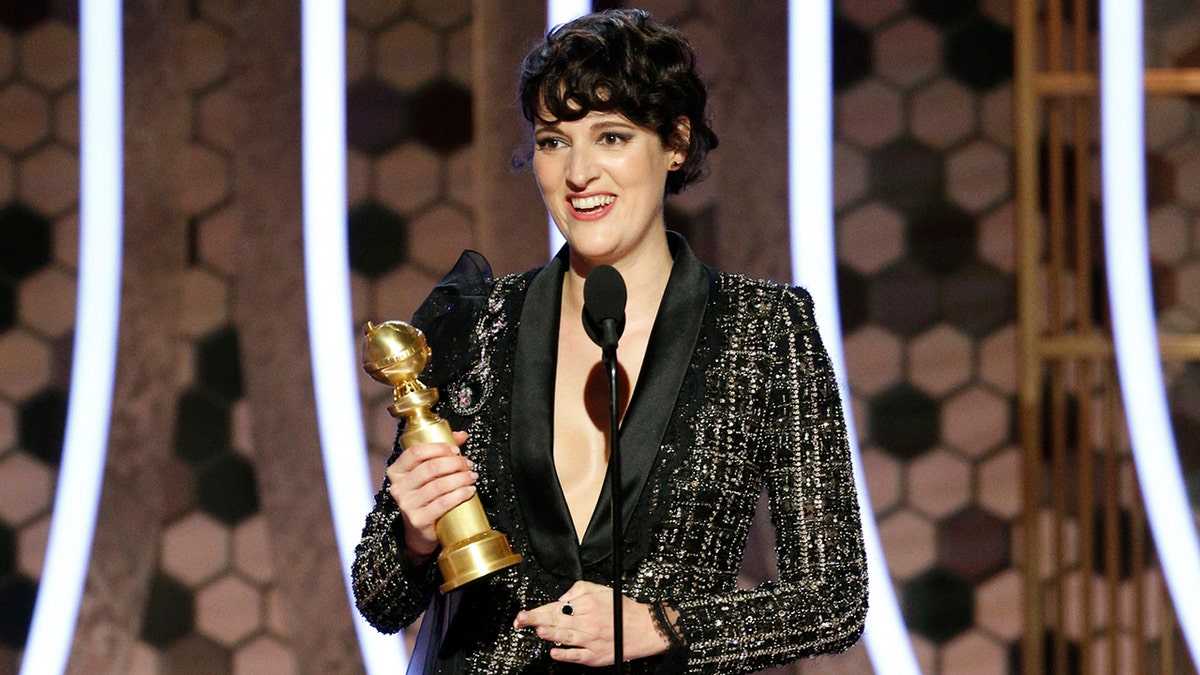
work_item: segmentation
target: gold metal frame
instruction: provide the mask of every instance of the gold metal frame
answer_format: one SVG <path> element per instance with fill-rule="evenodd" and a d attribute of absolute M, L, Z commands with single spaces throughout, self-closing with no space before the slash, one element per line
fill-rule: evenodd
<path fill-rule="evenodd" d="M 1021 672 L 1028 675 L 1072 673 L 1195 673 L 1180 645 L 1170 601 L 1160 580 L 1152 580 L 1148 533 L 1129 452 L 1108 326 L 1095 318 L 1093 269 L 1103 255 L 1090 202 L 1099 187 L 1093 184 L 1091 162 L 1100 141 L 1093 138 L 1099 91 L 1094 36 L 1087 27 L 1091 3 L 1086 0 L 1017 0 L 1014 11 L 1015 41 L 1014 124 L 1020 369 L 1019 416 L 1024 462 L 1022 535 L 1025 626 Z M 1200 69 L 1147 69 L 1145 78 L 1146 94 L 1173 96 L 1200 94 Z M 1164 361 L 1200 361 L 1200 334 L 1159 335 Z M 1132 552 L 1120 550 L 1121 527 L 1127 527 Z M 1119 569 L 1125 559 L 1131 581 L 1123 583 Z M 1078 653 L 1073 653 L 1068 634 L 1078 639 Z"/>

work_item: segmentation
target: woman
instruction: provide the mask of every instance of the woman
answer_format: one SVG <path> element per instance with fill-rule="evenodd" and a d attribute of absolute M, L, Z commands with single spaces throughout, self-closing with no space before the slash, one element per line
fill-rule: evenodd
<path fill-rule="evenodd" d="M 441 413 L 458 430 L 456 445 L 426 444 L 394 454 L 363 535 L 353 573 L 359 609 L 380 631 L 396 631 L 414 621 L 437 595 L 435 521 L 478 490 L 494 528 L 506 534 L 524 562 L 448 594 L 452 618 L 434 630 L 428 614 L 419 647 L 435 644 L 424 667 L 437 672 L 570 672 L 613 663 L 606 439 L 607 393 L 599 348 L 586 336 L 581 320 L 584 281 L 592 268 L 605 263 L 618 269 L 628 285 L 627 324 L 620 343 L 624 506 L 623 650 L 629 672 L 744 673 L 853 645 L 861 633 L 866 610 L 865 561 L 846 435 L 835 379 L 814 324 L 811 299 L 804 290 L 712 271 L 697 261 L 684 239 L 664 229 L 663 198 L 697 179 L 716 138 L 704 117 L 706 94 L 683 36 L 634 9 L 585 16 L 556 29 L 528 55 L 522 66 L 519 98 L 534 135 L 531 162 L 541 195 L 568 244 L 545 268 L 492 280 L 482 259 L 466 254 L 413 320 L 427 332 L 435 357 L 423 380 L 442 389 Z M 756 502 L 765 487 L 776 532 L 779 581 L 738 590 L 736 580 Z"/>

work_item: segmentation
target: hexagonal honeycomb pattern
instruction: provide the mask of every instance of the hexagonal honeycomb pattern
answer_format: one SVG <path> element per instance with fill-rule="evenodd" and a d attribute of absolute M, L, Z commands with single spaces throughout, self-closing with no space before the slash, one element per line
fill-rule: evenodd
<path fill-rule="evenodd" d="M 919 659 L 927 672 L 1010 672 L 1018 662 L 1023 610 L 1014 529 L 1020 512 L 1021 452 L 1015 444 L 1016 351 L 1010 109 L 1012 32 L 1006 0 L 842 0 L 834 4 L 838 269 L 848 364 L 871 496 Z M 259 505 L 231 299 L 237 270 L 238 218 L 232 182 L 233 124 L 239 105 L 229 81 L 236 7 L 224 0 L 193 1 L 183 47 L 193 129 L 185 194 L 193 243 L 191 268 L 180 282 L 181 333 L 188 341 L 172 458 L 163 469 L 167 504 L 158 565 L 132 664 L 144 672 L 297 672 Z M 66 412 L 78 243 L 77 7 L 72 2 L 0 2 L 0 301 L 0 603 L 0 669 L 17 659 L 25 638 L 44 553 Z M 473 84 L 469 1 L 347 2 L 347 141 L 350 151 L 349 252 L 354 278 L 355 318 L 405 318 L 462 248 L 472 245 Z M 1147 108 L 1149 203 L 1158 310 L 1164 330 L 1200 331 L 1200 110 L 1195 101 L 1152 99 Z M 1192 502 L 1200 501 L 1200 370 L 1195 364 L 1172 371 L 1168 396 Z M 1199 10 L 1177 3 L 1171 12 L 1148 12 L 1148 64 L 1200 66 Z M 701 256 L 718 266 L 715 179 L 667 204 L 668 224 L 688 234 Z M 700 48 L 707 73 L 722 79 L 723 47 L 705 0 L 660 0 L 649 4 L 657 17 L 680 24 Z M 386 390 L 366 389 L 371 448 L 377 457 L 391 442 L 394 424 L 382 411 Z M 1117 574 L 1129 575 L 1131 515 L 1125 510 Z M 1067 635 L 1068 662 L 1080 663 L 1078 635 Z"/>

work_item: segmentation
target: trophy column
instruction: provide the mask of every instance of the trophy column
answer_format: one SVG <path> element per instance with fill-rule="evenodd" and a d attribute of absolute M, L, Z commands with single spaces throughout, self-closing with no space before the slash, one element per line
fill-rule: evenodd
<path fill-rule="evenodd" d="M 368 323 L 364 326 L 363 369 L 375 380 L 393 387 L 393 404 L 387 409 L 393 417 L 406 420 L 406 430 L 399 440 L 404 449 L 423 443 L 440 442 L 453 444 L 452 431 L 448 423 L 429 409 L 438 399 L 438 389 L 424 386 L 417 378 L 432 354 L 420 329 L 399 321 L 390 321 L 379 324 Z M 512 551 L 505 535 L 492 529 L 477 494 L 450 510 L 434 525 L 442 549 L 437 561 L 443 580 L 440 590 L 444 593 L 521 561 L 523 556 Z"/>

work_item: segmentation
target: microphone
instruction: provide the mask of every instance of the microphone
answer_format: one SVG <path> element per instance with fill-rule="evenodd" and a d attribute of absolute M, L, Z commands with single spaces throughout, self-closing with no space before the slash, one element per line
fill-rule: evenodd
<path fill-rule="evenodd" d="M 620 273 L 610 265 L 599 265 L 591 271 L 585 281 L 584 292 L 583 325 L 589 337 L 604 350 L 615 349 L 625 327 L 625 309 L 627 298 L 626 286 Z"/>

